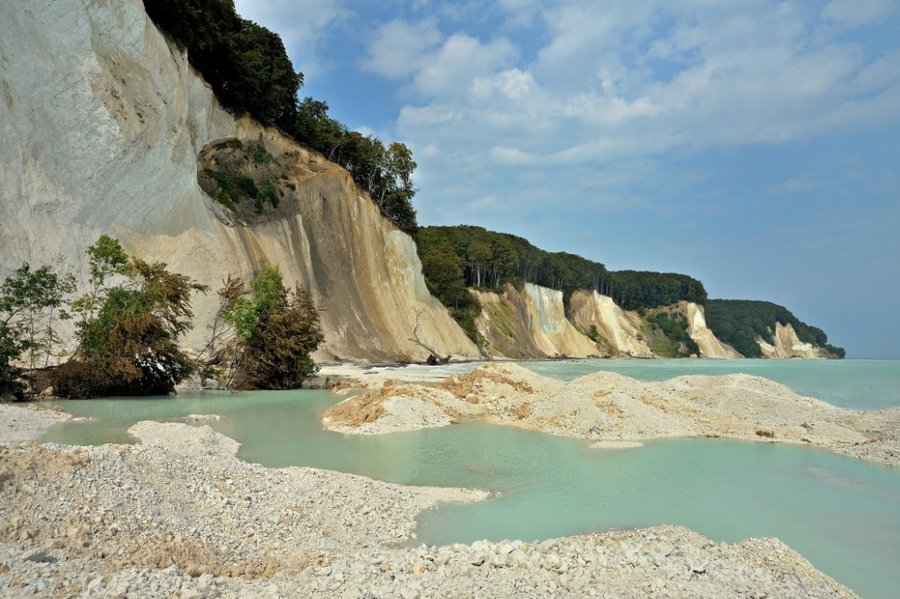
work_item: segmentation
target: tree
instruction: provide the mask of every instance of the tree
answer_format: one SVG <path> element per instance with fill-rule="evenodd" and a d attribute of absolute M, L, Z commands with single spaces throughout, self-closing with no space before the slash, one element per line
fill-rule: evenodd
<path fill-rule="evenodd" d="M 302 73 L 295 72 L 279 36 L 271 31 L 236 14 L 233 0 L 144 0 L 145 9 L 156 25 L 187 51 L 188 60 L 207 80 L 225 108 L 238 115 L 247 113 L 266 125 L 276 124 L 284 128 L 290 127 L 297 113 L 297 92 L 304 82 Z"/>
<path fill-rule="evenodd" d="M 79 322 L 80 327 L 86 321 L 94 318 L 96 312 L 103 303 L 107 289 L 107 283 L 111 276 L 123 275 L 130 259 L 117 240 L 103 233 L 95 243 L 86 250 L 89 257 L 89 270 L 88 291 L 73 302 L 72 309 L 81 315 Z"/>
<path fill-rule="evenodd" d="M 310 355 L 324 338 L 319 323 L 318 312 L 308 293 L 299 285 L 291 292 L 283 285 L 283 278 L 277 267 L 267 266 L 251 282 L 249 292 L 241 279 L 228 276 L 219 292 L 220 307 L 213 325 L 213 335 L 207 350 L 206 374 L 215 374 L 223 386 L 239 390 L 262 389 L 290 389 L 300 387 L 303 381 L 316 370 Z"/>
<path fill-rule="evenodd" d="M 148 395 L 172 393 L 179 382 L 192 371 L 192 363 L 178 346 L 178 338 L 192 327 L 191 294 L 196 291 L 205 292 L 206 288 L 184 275 L 169 272 L 164 263 L 150 263 L 127 256 L 117 240 L 104 235 L 87 251 L 91 258 L 90 291 L 76 301 L 83 316 L 77 327 L 78 347 L 73 357 L 56 371 L 54 385 L 57 394 L 63 397 L 82 398 L 106 395 Z M 110 274 L 120 274 L 123 278 L 123 284 L 112 286 L 105 285 Z"/>
<path fill-rule="evenodd" d="M 44 367 L 48 364 L 54 346 L 61 341 L 54 325 L 54 317 L 63 304 L 66 296 L 75 290 L 73 277 L 61 277 L 45 265 L 33 271 L 28 263 L 23 263 L 12 276 L 6 278 L 0 288 L 0 393 L 18 394 L 22 391 L 15 379 L 21 371 L 12 364 L 24 355 L 29 368 L 33 370 L 37 367 L 39 358 L 44 357 Z M 68 318 L 67 312 L 61 310 L 60 318 Z"/>

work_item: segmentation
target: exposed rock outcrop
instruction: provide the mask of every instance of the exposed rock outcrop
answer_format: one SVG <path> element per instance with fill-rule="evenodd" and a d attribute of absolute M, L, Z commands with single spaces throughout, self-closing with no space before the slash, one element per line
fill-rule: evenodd
<path fill-rule="evenodd" d="M 210 89 L 188 63 L 185 54 L 168 41 L 148 18 L 140 0 L 97 2 L 38 0 L 31 2 L 6 2 L 0 5 L 0 189 L 0 244 L 3 248 L 2 276 L 23 262 L 51 265 L 85 279 L 87 267 L 84 251 L 102 232 L 118 237 L 128 251 L 146 259 L 159 260 L 215 289 L 228 273 L 249 279 L 263 263 L 279 264 L 288 285 L 298 282 L 308 288 L 322 312 L 325 342 L 318 357 L 374 360 L 423 359 L 429 353 L 410 339 L 413 329 L 444 355 L 475 357 L 478 350 L 426 289 L 413 240 L 381 216 L 371 201 L 354 186 L 349 173 L 248 119 L 235 119 L 221 108 Z M 198 186 L 198 154 L 211 142 L 230 138 L 259 141 L 276 157 L 289 156 L 296 192 L 285 198 L 280 213 L 246 226 L 232 219 Z M 197 325 L 185 342 L 198 347 L 217 304 L 215 292 L 195 299 Z"/>
<path fill-rule="evenodd" d="M 611 355 L 635 357 L 652 357 L 653 353 L 646 343 L 641 329 L 642 321 L 639 315 L 633 312 L 627 312 L 614 303 L 611 297 L 599 294 L 599 292 L 577 291 L 571 296 L 569 312 L 571 320 L 580 331 L 590 332 L 593 325 L 602 341 L 601 345 L 606 346 Z"/>
<path fill-rule="evenodd" d="M 708 358 L 741 358 L 741 354 L 728 345 L 719 340 L 707 326 L 703 307 L 693 302 L 682 301 L 678 303 L 679 308 L 686 317 L 688 325 L 688 334 L 697 344 L 700 349 L 701 357 Z"/>
<path fill-rule="evenodd" d="M 790 323 L 785 325 L 775 322 L 774 344 L 770 344 L 761 338 L 756 339 L 765 358 L 777 358 L 781 359 L 790 358 L 819 359 L 829 358 L 830 354 L 825 349 L 799 339 L 795 330 Z"/>
<path fill-rule="evenodd" d="M 538 358 L 564 356 L 576 357 L 600 356 L 606 354 L 597 345 L 575 328 L 565 315 L 562 292 L 525 282 L 521 292 L 509 284 L 501 294 L 475 290 L 471 291 L 481 304 L 482 310 L 476 319 L 476 327 L 488 344 L 487 351 L 495 357 L 516 358 Z"/>

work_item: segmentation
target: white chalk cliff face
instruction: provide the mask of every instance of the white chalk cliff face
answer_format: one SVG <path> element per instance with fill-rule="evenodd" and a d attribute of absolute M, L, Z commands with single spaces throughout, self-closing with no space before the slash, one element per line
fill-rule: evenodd
<path fill-rule="evenodd" d="M 680 301 L 678 306 L 687 319 L 689 336 L 696 342 L 700 350 L 701 357 L 708 358 L 742 358 L 741 354 L 717 338 L 707 325 L 703 307 L 693 302 Z"/>
<path fill-rule="evenodd" d="M 761 338 L 756 339 L 765 357 L 783 359 L 787 358 L 822 359 L 830 357 L 827 351 L 810 343 L 804 342 L 799 339 L 794 328 L 791 324 L 783 325 L 775 322 L 775 344 L 770 344 Z"/>
<path fill-rule="evenodd" d="M 479 332 L 487 342 L 486 350 L 493 358 L 539 358 L 559 356 L 579 357 L 600 356 L 605 354 L 595 343 L 578 331 L 565 316 L 562 292 L 526 283 L 521 292 L 510 284 L 500 293 L 470 290 L 480 303 L 482 310 L 475 321 Z"/>
<path fill-rule="evenodd" d="M 373 203 L 354 186 L 348 173 L 248 119 L 235 119 L 220 107 L 209 87 L 189 65 L 184 54 L 166 40 L 147 17 L 141 1 L 32 0 L 0 3 L 0 276 L 4 276 L 23 262 L 47 264 L 85 279 L 86 249 L 102 232 L 118 237 L 128 251 L 143 258 L 161 261 L 211 287 L 211 293 L 195 298 L 196 327 L 186 341 L 189 346 L 199 346 L 216 306 L 215 290 L 227 274 L 250 278 L 264 262 L 279 265 L 288 285 L 303 284 L 321 308 L 325 342 L 317 357 L 373 360 L 422 359 L 428 352 L 410 339 L 418 323 L 417 336 L 441 353 L 462 357 L 477 357 L 478 350 L 426 289 L 413 240 L 379 215 Z M 226 138 L 261 141 L 274 156 L 291 152 L 296 164 L 297 191 L 277 217 L 249 227 L 230 223 L 197 184 L 198 156 L 207 143 Z"/>
<path fill-rule="evenodd" d="M 509 284 L 502 294 L 471 289 L 483 309 L 476 319 L 477 329 L 487 342 L 486 351 L 495 358 L 539 358 L 563 355 L 574 357 L 655 357 L 654 353 L 645 340 L 648 326 L 638 313 L 624 310 L 613 302 L 612 298 L 593 291 L 580 290 L 572 293 L 567 319 L 564 313 L 563 292 L 525 283 L 521 292 Z M 740 354 L 717 338 L 707 326 L 702 306 L 683 301 L 673 308 L 684 314 L 688 322 L 688 333 L 699 345 L 701 358 L 741 358 Z M 593 341 L 585 334 L 591 332 L 592 327 L 596 328 L 597 340 Z"/>
<path fill-rule="evenodd" d="M 580 331 L 590 331 L 593 325 L 613 356 L 652 357 L 653 353 L 644 340 L 644 336 L 641 331 L 642 320 L 637 313 L 624 310 L 613 302 L 611 297 L 600 294 L 596 291 L 575 291 L 570 301 L 570 318 Z"/>

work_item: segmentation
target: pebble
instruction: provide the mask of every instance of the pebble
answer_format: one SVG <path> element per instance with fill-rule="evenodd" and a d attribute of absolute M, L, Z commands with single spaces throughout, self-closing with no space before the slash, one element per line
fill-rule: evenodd
<path fill-rule="evenodd" d="M 239 597 L 248 599 L 297 596 L 320 598 L 555 597 L 729 596 L 854 597 L 853 593 L 831 580 L 779 541 L 753 539 L 737 544 L 717 544 L 684 528 L 669 526 L 526 543 L 516 540 L 415 548 L 398 545 L 413 540 L 417 514 L 441 501 L 473 501 L 488 495 L 474 490 L 405 487 L 341 473 L 304 468 L 268 469 L 236 459 L 236 444 L 205 426 L 142 423 L 137 429 L 144 445 L 78 449 L 61 446 L 0 446 L 7 481 L 0 488 L 0 597 L 45 596 L 198 598 Z M 253 502 L 224 503 L 221 488 L 237 499 L 251 495 Z M 203 452 L 192 452 L 192 444 L 203 446 Z"/>

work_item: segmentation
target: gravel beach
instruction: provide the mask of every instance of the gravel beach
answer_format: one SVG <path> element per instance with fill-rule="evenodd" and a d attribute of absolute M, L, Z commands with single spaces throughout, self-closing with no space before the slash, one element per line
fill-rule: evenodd
<path fill-rule="evenodd" d="M 129 429 L 141 444 L 85 447 L 21 443 L 24 428 L 11 435 L 8 422 L 24 422 L 33 436 L 63 416 L 11 406 L 0 406 L 0 563 L 0 597 L 404 597 L 812 597 L 855 597 L 851 591 L 816 570 L 803 558 L 776 539 L 751 539 L 735 544 L 715 543 L 687 529 L 669 526 L 563 538 L 533 544 L 513 540 L 438 547 L 414 546 L 416 514 L 443 501 L 477 501 L 487 495 L 477 490 L 411 487 L 380 482 L 354 475 L 308 468 L 271 469 L 237 460 L 238 443 L 204 425 L 142 422 Z"/>

